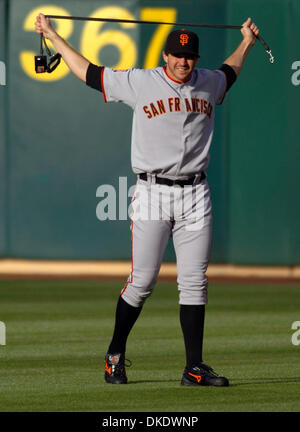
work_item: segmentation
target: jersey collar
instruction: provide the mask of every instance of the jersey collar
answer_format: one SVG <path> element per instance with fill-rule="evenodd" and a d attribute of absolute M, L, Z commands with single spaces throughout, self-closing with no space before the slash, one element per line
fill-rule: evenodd
<path fill-rule="evenodd" d="M 174 82 L 180 85 L 185 85 L 191 83 L 191 82 L 193 78 L 194 70 L 192 73 L 190 80 L 186 82 L 181 82 L 173 78 L 168 74 L 166 65 L 164 65 L 163 68 L 163 70 L 170 81 Z"/>

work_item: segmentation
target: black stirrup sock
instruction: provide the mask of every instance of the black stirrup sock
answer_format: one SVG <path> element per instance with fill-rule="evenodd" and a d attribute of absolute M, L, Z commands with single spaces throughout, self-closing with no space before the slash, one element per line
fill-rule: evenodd
<path fill-rule="evenodd" d="M 202 362 L 203 333 L 204 331 L 205 305 L 180 305 L 180 321 L 183 334 L 186 352 L 186 365 L 189 369 L 197 365 Z"/>
<path fill-rule="evenodd" d="M 143 307 L 134 307 L 130 305 L 120 296 L 117 305 L 115 319 L 115 326 L 112 340 L 109 346 L 108 352 L 113 354 L 114 353 L 125 353 L 126 347 L 127 338 Z"/>

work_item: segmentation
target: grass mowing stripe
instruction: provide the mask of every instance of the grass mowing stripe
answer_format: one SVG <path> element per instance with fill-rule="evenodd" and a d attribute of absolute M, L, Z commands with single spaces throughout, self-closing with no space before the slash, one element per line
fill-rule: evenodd
<path fill-rule="evenodd" d="M 176 284 L 159 283 L 154 293 L 148 300 L 129 338 L 126 356 L 132 360 L 133 366 L 127 369 L 129 384 L 124 386 L 110 386 L 103 382 L 103 358 L 112 334 L 115 308 L 122 284 L 115 282 L 75 281 L 0 281 L 0 320 L 5 322 L 7 346 L 0 346 L 1 370 L 0 411 L 131 411 L 190 412 L 213 411 L 300 411 L 300 365 L 299 360 L 300 346 L 291 345 L 291 323 L 300 319 L 299 313 L 300 307 L 299 286 L 263 285 L 211 284 L 206 316 L 204 351 L 204 360 L 230 379 L 231 386 L 227 388 L 187 388 L 179 386 L 185 359 L 183 342 L 179 321 L 179 310 Z"/>

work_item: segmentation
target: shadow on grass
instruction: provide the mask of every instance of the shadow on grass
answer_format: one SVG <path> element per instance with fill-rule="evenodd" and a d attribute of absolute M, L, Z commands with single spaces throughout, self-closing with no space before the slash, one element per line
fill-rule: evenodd
<path fill-rule="evenodd" d="M 300 377 L 277 377 L 275 378 L 254 378 L 250 379 L 240 380 L 236 383 L 230 384 L 231 387 L 238 386 L 253 384 L 257 385 L 266 384 L 272 384 L 293 383 L 300 382 Z"/>
<path fill-rule="evenodd" d="M 165 383 L 180 382 L 180 379 L 172 380 L 167 379 L 163 380 L 154 380 L 148 379 L 150 380 L 144 380 L 132 381 L 128 381 L 127 385 L 130 384 L 135 384 L 152 383 Z"/>
<path fill-rule="evenodd" d="M 274 384 L 279 383 L 277 384 L 288 383 L 293 383 L 300 382 L 300 377 L 284 377 L 278 378 L 255 378 L 242 380 L 238 380 L 240 381 L 232 383 L 230 380 L 230 387 L 233 387 L 253 384 L 257 385 L 268 384 Z M 155 383 L 170 383 L 175 382 L 180 383 L 180 379 L 172 380 L 166 379 L 158 380 L 154 380 L 148 379 L 150 380 L 144 380 L 128 381 L 128 384 L 145 384 L 150 383 L 148 384 Z"/>

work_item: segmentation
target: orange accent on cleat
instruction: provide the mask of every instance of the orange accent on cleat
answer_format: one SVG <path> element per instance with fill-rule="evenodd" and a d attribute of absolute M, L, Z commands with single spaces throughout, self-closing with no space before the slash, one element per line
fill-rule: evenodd
<path fill-rule="evenodd" d="M 108 367 L 107 362 L 105 364 L 105 370 L 110 376 L 111 374 L 111 367 Z"/>
<path fill-rule="evenodd" d="M 200 375 L 196 375 L 189 372 L 188 371 L 189 376 L 190 374 L 191 376 L 196 378 L 198 383 L 200 383 L 202 379 L 202 376 Z"/>

